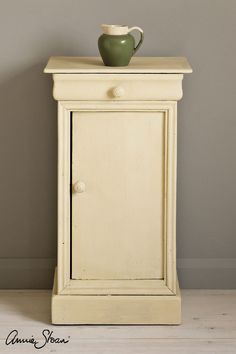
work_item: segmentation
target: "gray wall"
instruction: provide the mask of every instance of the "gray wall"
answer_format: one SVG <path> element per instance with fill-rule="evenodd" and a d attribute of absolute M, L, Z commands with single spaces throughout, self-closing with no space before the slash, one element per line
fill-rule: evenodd
<path fill-rule="evenodd" d="M 50 55 L 98 55 L 97 44 L 101 23 L 121 23 L 141 26 L 145 32 L 145 42 L 138 54 L 142 56 L 187 56 L 195 72 L 184 79 L 184 98 L 179 104 L 178 147 L 178 200 L 177 235 L 179 274 L 182 287 L 236 288 L 236 158 L 236 101 L 235 68 L 236 0 L 148 0 L 144 1 L 126 0 L 85 0 L 20 0 L 0 0 L 0 119 L 1 123 L 0 154 L 1 167 L 0 172 L 0 286 L 4 288 L 33 287 L 51 287 L 56 254 L 56 128 L 56 104 L 51 97 L 52 79 L 41 72 Z"/>

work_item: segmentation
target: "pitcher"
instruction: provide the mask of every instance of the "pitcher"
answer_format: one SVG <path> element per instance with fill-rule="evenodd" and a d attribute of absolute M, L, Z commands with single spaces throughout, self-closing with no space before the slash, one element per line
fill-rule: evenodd
<path fill-rule="evenodd" d="M 143 30 L 140 28 L 135 26 L 130 28 L 125 25 L 109 25 L 103 24 L 101 26 L 103 33 L 98 40 L 98 45 L 99 51 L 105 66 L 127 66 L 129 63 L 131 58 L 137 51 L 140 47 L 143 41 L 144 37 Z M 140 33 L 140 39 L 137 45 L 135 47 L 135 38 L 129 33 L 134 30 L 138 30 Z"/>

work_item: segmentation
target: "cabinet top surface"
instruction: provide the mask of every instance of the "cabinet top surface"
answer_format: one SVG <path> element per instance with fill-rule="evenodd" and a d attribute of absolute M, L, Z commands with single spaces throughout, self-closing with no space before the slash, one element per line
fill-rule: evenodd
<path fill-rule="evenodd" d="M 88 73 L 164 73 L 191 73 L 192 69 L 185 57 L 133 57 L 129 65 L 122 67 L 114 67 L 104 66 L 101 57 L 66 57 L 58 56 L 56 57 L 51 57 L 49 60 L 47 65 L 44 70 L 45 73 Z"/>

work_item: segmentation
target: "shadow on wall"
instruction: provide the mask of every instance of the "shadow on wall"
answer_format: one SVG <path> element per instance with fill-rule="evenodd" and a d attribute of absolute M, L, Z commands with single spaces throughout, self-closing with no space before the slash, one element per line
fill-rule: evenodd
<path fill-rule="evenodd" d="M 0 159 L 1 163 L 0 176 L 1 180 L 0 189 L 1 200 L 0 205 L 0 213 L 1 217 L 0 228 L 1 241 L 0 258 L 17 258 L 21 259 L 44 258 L 54 258 L 56 254 L 56 228 L 57 152 L 57 135 L 56 102 L 53 102 L 51 77 L 44 75 L 43 70 L 45 63 L 38 63 L 19 73 L 7 81 L 0 83 L 0 119 L 1 123 L 0 134 Z M 46 274 L 49 278 L 45 279 L 45 272 L 41 278 L 36 280 L 33 272 L 28 271 L 21 275 L 18 269 L 20 278 L 27 274 L 28 279 L 24 279 L 22 286 L 39 288 L 44 287 L 51 287 L 52 281 L 52 270 Z M 0 279 L 1 287 L 4 287 L 4 280 Z M 14 282 L 18 276 L 14 273 Z"/>

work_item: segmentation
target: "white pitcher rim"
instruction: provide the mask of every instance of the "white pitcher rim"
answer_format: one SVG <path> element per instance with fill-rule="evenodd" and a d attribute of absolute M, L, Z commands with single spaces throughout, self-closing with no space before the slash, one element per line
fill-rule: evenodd
<path fill-rule="evenodd" d="M 123 35 L 128 34 L 128 31 L 129 29 L 127 25 L 117 25 L 113 24 L 113 25 L 106 24 L 102 24 L 101 27 L 104 34 L 113 35 Z"/>
<path fill-rule="evenodd" d="M 121 24 L 123 25 L 119 24 L 111 24 L 113 25 L 107 24 L 103 24 L 100 26 L 105 27 L 116 27 L 114 28 L 120 27 L 125 28 L 123 27 L 128 27 L 128 25 Z"/>

